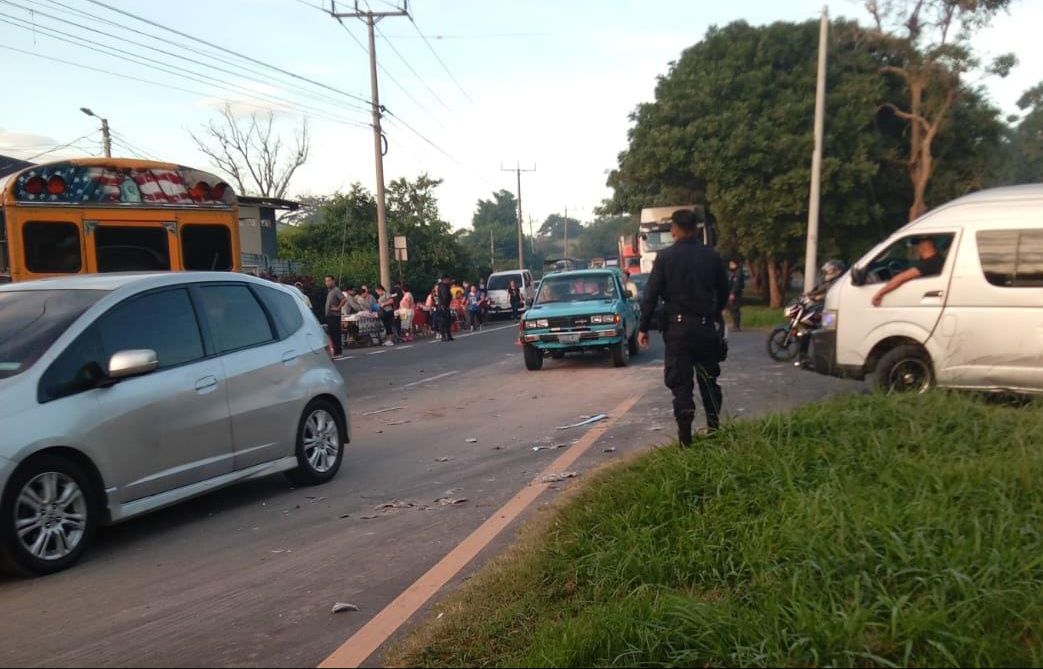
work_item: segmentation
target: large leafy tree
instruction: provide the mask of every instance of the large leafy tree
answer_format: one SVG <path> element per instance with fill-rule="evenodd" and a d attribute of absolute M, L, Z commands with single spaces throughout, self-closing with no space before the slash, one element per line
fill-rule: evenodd
<path fill-rule="evenodd" d="M 1006 9 L 1011 0 L 866 0 L 866 7 L 874 20 L 876 37 L 892 55 L 882 66 L 881 72 L 896 79 L 902 84 L 904 104 L 884 103 L 897 117 L 907 123 L 909 143 L 904 162 L 912 186 L 913 196 L 908 217 L 911 221 L 926 212 L 928 187 L 937 168 L 935 142 L 946 130 L 953 115 L 954 106 L 962 93 L 968 90 L 962 81 L 965 74 L 981 65 L 969 41 L 995 14 Z M 1006 54 L 996 58 L 986 71 L 1004 77 L 1016 63 L 1014 55 Z"/>
<path fill-rule="evenodd" d="M 462 236 L 476 261 L 475 271 L 483 274 L 494 269 L 501 270 L 517 267 L 518 244 L 517 233 L 517 200 L 510 191 L 502 190 L 492 194 L 492 199 L 479 199 L 473 216 L 471 229 Z"/>
<path fill-rule="evenodd" d="M 1020 119 L 1013 119 L 1018 123 L 1011 132 L 1009 156 L 1009 179 L 1015 183 L 1043 183 L 1043 82 L 1024 93 L 1017 103 L 1023 113 Z"/>

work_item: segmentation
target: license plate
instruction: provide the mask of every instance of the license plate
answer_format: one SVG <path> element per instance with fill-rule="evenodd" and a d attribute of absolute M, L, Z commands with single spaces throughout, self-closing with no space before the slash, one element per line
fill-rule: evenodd
<path fill-rule="evenodd" d="M 569 344 L 578 343 L 580 340 L 580 334 L 559 334 L 559 342 Z"/>

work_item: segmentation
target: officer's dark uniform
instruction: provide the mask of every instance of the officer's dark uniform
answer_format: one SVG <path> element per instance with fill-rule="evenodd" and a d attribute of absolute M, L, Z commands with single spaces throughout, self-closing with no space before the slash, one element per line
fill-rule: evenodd
<path fill-rule="evenodd" d="M 663 334 L 666 347 L 665 368 L 665 382 L 674 394 L 674 410 L 682 443 L 686 445 L 691 442 L 691 426 L 695 414 L 694 389 L 697 376 L 709 429 L 717 430 L 723 396 L 717 380 L 720 374 L 721 339 L 716 325 L 728 301 L 729 283 L 725 265 L 718 253 L 695 238 L 681 240 L 659 252 L 649 279 L 642 304 L 641 332 L 648 332 L 657 304 L 661 298 L 665 303 Z"/>

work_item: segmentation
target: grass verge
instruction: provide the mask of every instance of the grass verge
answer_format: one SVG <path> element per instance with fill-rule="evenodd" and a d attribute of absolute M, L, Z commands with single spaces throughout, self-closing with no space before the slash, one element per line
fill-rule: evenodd
<path fill-rule="evenodd" d="M 784 322 L 783 309 L 760 305 L 750 305 L 742 307 L 742 325 L 744 329 L 756 329 L 769 330 Z M 730 326 L 732 324 L 729 315 L 727 318 Z"/>
<path fill-rule="evenodd" d="M 937 392 L 921 397 L 850 396 L 761 420 L 737 423 L 692 450 L 662 449 L 597 476 L 558 509 L 528 528 L 519 542 L 440 606 L 441 620 L 434 617 L 384 658 L 392 666 L 827 666 L 1039 666 L 1043 660 L 1043 406 L 1016 408 L 992 405 L 970 397 Z"/>

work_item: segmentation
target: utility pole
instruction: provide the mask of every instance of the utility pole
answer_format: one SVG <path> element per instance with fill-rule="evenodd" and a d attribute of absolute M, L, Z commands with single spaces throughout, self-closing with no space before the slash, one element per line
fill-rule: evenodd
<path fill-rule="evenodd" d="M 496 270 L 495 261 L 494 234 L 493 229 L 490 229 L 490 264 L 494 274 Z"/>
<path fill-rule="evenodd" d="M 531 213 L 528 218 L 529 233 L 530 241 L 530 258 L 534 258 L 536 254 L 535 253 L 535 239 L 533 231 L 533 218 Z"/>
<path fill-rule="evenodd" d="M 386 288 L 391 285 L 390 256 L 389 256 L 384 172 L 383 168 L 384 138 L 381 125 L 382 109 L 379 100 L 375 31 L 376 24 L 384 18 L 409 16 L 408 0 L 403 0 L 403 7 L 394 11 L 374 12 L 367 3 L 367 10 L 363 12 L 358 1 L 354 1 L 354 12 L 338 12 L 336 0 L 330 0 L 330 15 L 342 23 L 344 18 L 357 18 L 363 21 L 368 27 L 371 86 L 372 123 L 373 130 L 376 172 L 376 195 L 380 277 L 381 284 Z"/>
<path fill-rule="evenodd" d="M 828 6 L 823 7 L 820 30 L 816 100 L 814 127 L 814 148 L 812 163 L 808 225 L 806 245 L 806 258 L 804 274 L 804 292 L 810 292 L 814 287 L 816 282 L 818 235 L 820 212 L 821 169 L 823 146 L 826 85 L 826 73 L 829 19 L 828 14 Z"/>
<path fill-rule="evenodd" d="M 563 258 L 569 258 L 568 249 L 568 210 L 567 205 L 564 209 L 564 239 L 563 254 Z"/>
<path fill-rule="evenodd" d="M 523 227 L 522 193 L 521 188 L 521 176 L 522 172 L 535 172 L 537 168 L 525 169 L 520 168 L 520 163 L 513 169 L 506 169 L 501 166 L 501 171 L 505 171 L 516 172 L 517 178 L 517 225 L 518 247 L 518 262 L 519 270 L 524 270 L 525 266 L 524 262 Z"/>
<path fill-rule="evenodd" d="M 104 153 L 106 158 L 111 158 L 111 138 L 108 120 L 96 115 L 90 108 L 82 107 L 79 109 L 85 114 L 99 119 L 101 123 L 101 129 L 103 137 L 103 143 Z"/>

